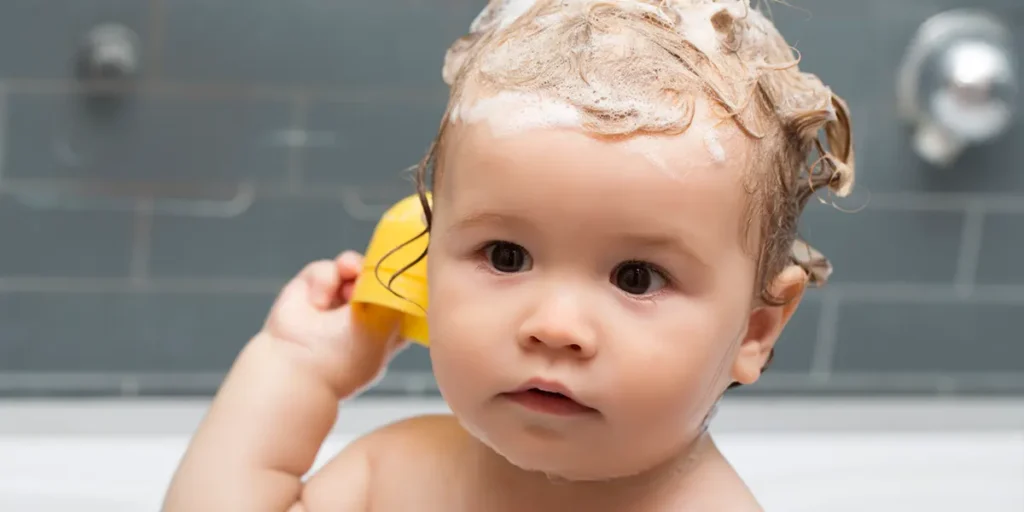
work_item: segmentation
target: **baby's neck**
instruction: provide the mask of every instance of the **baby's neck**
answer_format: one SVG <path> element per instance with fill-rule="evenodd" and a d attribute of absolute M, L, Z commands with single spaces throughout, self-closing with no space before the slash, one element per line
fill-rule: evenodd
<path fill-rule="evenodd" d="M 479 444 L 484 470 L 478 475 L 484 480 L 486 488 L 499 491 L 493 493 L 495 510 L 529 496 L 530 510 L 543 511 L 586 510 L 590 512 L 618 511 L 705 510 L 741 510 L 745 512 L 759 510 L 742 481 L 718 450 L 710 436 L 705 434 L 676 456 L 656 467 L 637 475 L 605 481 L 579 482 L 561 480 L 539 473 L 525 471 L 515 467 L 483 444 Z M 750 506 L 734 506 L 737 498 L 744 502 L 749 502 Z"/>

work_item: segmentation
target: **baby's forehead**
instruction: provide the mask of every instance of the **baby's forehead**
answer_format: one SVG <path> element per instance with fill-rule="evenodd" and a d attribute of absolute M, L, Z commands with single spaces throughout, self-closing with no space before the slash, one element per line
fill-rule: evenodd
<path fill-rule="evenodd" d="M 686 140 L 685 135 L 649 137 L 635 136 L 613 141 L 602 140 L 573 129 L 534 129 L 498 137 L 486 125 L 453 125 L 455 144 L 451 145 L 449 161 L 443 164 L 436 189 L 440 235 L 466 233 L 468 238 L 493 235 L 489 227 L 509 236 L 521 236 L 524 242 L 547 240 L 555 247 L 570 247 L 574 250 L 602 251 L 628 247 L 638 250 L 645 245 L 637 240 L 664 240 L 674 247 L 683 245 L 696 247 L 702 262 L 716 261 L 743 250 L 742 230 L 748 196 L 740 172 L 745 165 L 729 159 L 718 163 L 705 148 L 700 132 Z M 466 232 L 459 227 L 468 225 L 477 228 Z"/>
<path fill-rule="evenodd" d="M 743 171 L 748 167 L 743 139 L 732 137 L 724 129 L 720 140 L 712 140 L 719 148 L 709 151 L 709 133 L 715 133 L 712 126 L 695 124 L 689 131 L 675 135 L 635 135 L 612 138 L 594 136 L 581 129 L 565 127 L 541 127 L 503 132 L 493 130 L 490 123 L 453 124 L 439 175 L 438 188 L 445 197 L 473 195 L 486 207 L 487 202 L 525 205 L 535 198 L 558 203 L 571 196 L 589 198 L 595 205 L 612 209 L 625 208 L 623 215 L 636 219 L 662 214 L 692 217 L 701 206 L 722 212 L 744 203 Z"/>
<path fill-rule="evenodd" d="M 524 146 L 542 145 L 553 151 L 592 151 L 597 147 L 604 155 L 612 155 L 624 161 L 639 159 L 668 177 L 679 178 L 696 169 L 707 169 L 715 172 L 734 173 L 747 169 L 752 152 L 752 141 L 740 131 L 730 119 L 714 112 L 707 98 L 697 98 L 693 103 L 694 111 L 690 125 L 678 133 L 635 133 L 624 135 L 607 136 L 590 131 L 577 107 L 535 91 L 499 91 L 465 96 L 463 100 L 452 105 L 445 144 L 447 167 L 457 166 L 457 158 L 498 157 L 502 151 L 522 151 Z M 590 137 L 594 144 L 567 144 L 561 147 L 551 145 L 551 131 L 571 131 Z"/>

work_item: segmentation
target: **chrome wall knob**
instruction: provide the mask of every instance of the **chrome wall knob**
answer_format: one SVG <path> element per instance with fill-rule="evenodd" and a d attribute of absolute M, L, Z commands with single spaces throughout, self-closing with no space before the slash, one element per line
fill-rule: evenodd
<path fill-rule="evenodd" d="M 78 52 L 78 73 L 80 78 L 86 80 L 123 80 L 133 78 L 138 74 L 140 66 L 139 37 L 130 29 L 120 24 L 105 24 L 96 26 L 87 33 Z"/>
<path fill-rule="evenodd" d="M 1018 83 L 1018 65 L 1013 50 L 1012 32 L 994 16 L 978 10 L 954 10 L 938 14 L 923 23 L 907 50 L 899 72 L 898 97 L 901 116 L 913 126 L 915 148 L 921 157 L 934 165 L 945 166 L 952 164 L 966 147 L 990 141 L 1005 132 L 1012 124 L 1017 105 Z"/>

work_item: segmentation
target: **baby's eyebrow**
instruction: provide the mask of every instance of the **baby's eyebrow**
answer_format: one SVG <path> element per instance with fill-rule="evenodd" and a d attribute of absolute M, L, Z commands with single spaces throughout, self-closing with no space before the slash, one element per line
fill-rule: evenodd
<path fill-rule="evenodd" d="M 487 225 L 523 226 L 527 226 L 529 223 L 523 219 L 513 216 L 492 212 L 474 212 L 465 216 L 458 220 L 449 227 L 446 231 L 460 231 Z"/>
<path fill-rule="evenodd" d="M 689 260 L 706 268 L 711 268 L 707 261 L 702 258 L 696 248 L 681 237 L 657 234 L 650 234 L 628 233 L 621 236 L 622 243 L 632 248 L 656 251 L 663 251 L 677 254 L 681 254 Z"/>

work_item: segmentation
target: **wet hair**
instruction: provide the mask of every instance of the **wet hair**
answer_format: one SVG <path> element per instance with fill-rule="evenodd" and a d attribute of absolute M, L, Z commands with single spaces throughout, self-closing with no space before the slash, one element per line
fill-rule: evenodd
<path fill-rule="evenodd" d="M 456 41 L 446 53 L 442 74 L 450 89 L 450 100 L 437 135 L 416 169 L 416 187 L 425 212 L 428 233 L 433 216 L 426 195 L 443 169 L 439 164 L 448 130 L 462 108 L 491 94 L 507 91 L 535 94 L 573 106 L 580 113 L 581 129 L 595 136 L 617 137 L 644 134 L 679 134 L 690 128 L 698 98 L 709 100 L 713 114 L 736 125 L 752 142 L 754 150 L 743 180 L 750 199 L 742 236 L 757 262 L 754 296 L 761 304 L 779 306 L 788 299 L 771 295 L 771 283 L 785 267 L 796 263 L 806 271 L 811 285 L 823 285 L 833 269 L 827 259 L 797 236 L 798 220 L 807 202 L 818 194 L 848 195 L 854 182 L 854 154 L 849 111 L 845 102 L 815 76 L 798 69 L 799 58 L 769 19 L 746 0 L 491 0 L 470 27 L 470 33 Z"/>

